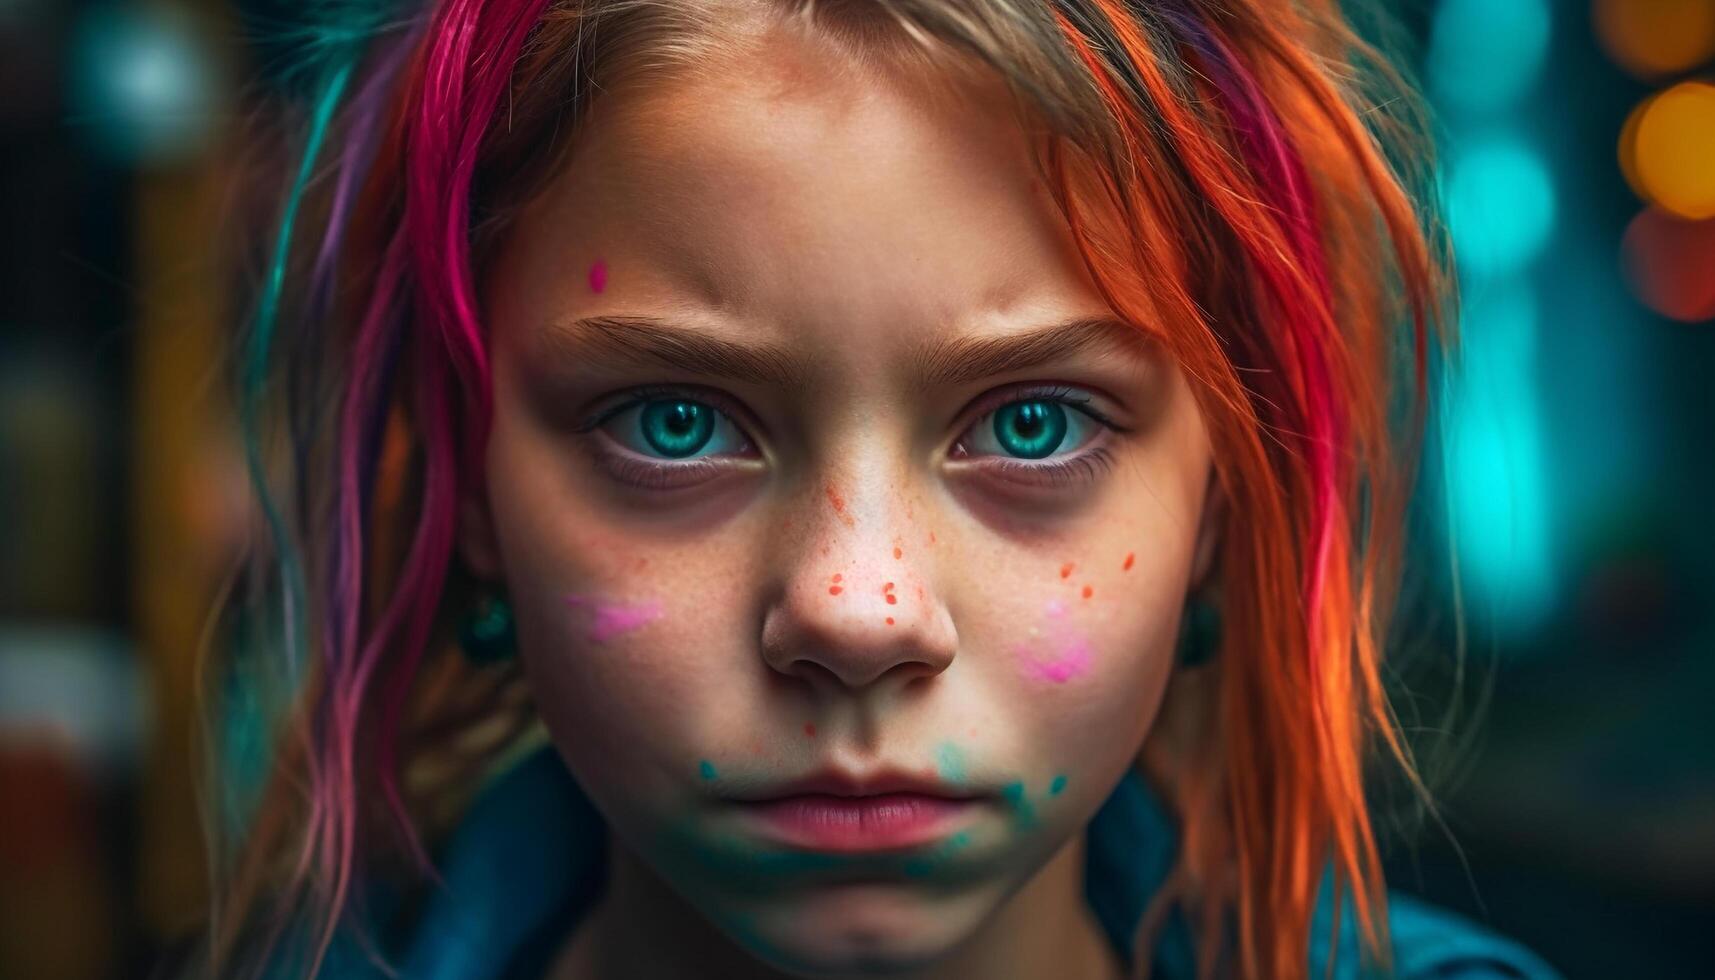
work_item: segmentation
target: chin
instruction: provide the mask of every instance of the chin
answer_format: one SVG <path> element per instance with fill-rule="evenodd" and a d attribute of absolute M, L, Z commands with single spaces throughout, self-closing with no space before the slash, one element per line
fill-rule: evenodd
<path fill-rule="evenodd" d="M 743 914 L 717 917 L 731 937 L 760 961 L 791 976 L 811 980 L 886 976 L 921 970 L 944 960 L 974 935 L 992 904 L 968 889 L 957 895 L 926 893 L 919 888 L 879 884 L 848 884 L 821 888 L 810 894 L 797 894 Z"/>

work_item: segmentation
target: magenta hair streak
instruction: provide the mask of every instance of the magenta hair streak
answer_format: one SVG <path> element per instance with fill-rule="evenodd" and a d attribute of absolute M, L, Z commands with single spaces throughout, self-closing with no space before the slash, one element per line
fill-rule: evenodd
<path fill-rule="evenodd" d="M 355 873 L 359 732 L 371 732 L 382 791 L 423 871 L 434 874 L 407 815 L 396 780 L 396 728 L 439 604 L 451 555 L 461 480 L 475 478 L 492 409 L 488 359 L 469 266 L 469 195 L 475 161 L 529 31 L 541 16 L 546 0 L 449 0 L 436 8 L 410 65 L 402 120 L 406 171 L 403 223 L 388 247 L 359 329 L 340 421 L 340 473 L 332 563 L 326 690 L 316 718 L 322 735 L 311 753 L 308 827 L 297 878 L 314 869 L 332 909 L 344 908 Z M 417 522 L 401 578 L 367 638 L 361 633 L 367 513 L 392 357 L 404 329 L 416 330 L 407 347 L 416 359 L 415 420 L 422 439 L 423 476 Z M 338 924 L 330 920 L 323 928 L 313 967 L 318 970 Z M 384 97 L 378 88 L 360 94 L 356 111 L 366 112 Z M 337 248 L 337 239 L 329 236 L 323 249 Z"/>

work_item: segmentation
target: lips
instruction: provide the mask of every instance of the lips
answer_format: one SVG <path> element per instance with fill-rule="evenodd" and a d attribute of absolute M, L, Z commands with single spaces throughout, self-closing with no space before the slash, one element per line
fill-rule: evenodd
<path fill-rule="evenodd" d="M 952 825 L 976 807 L 976 801 L 907 793 L 892 793 L 867 796 L 839 796 L 808 794 L 743 804 L 750 817 L 785 844 L 820 850 L 846 852 L 876 851 L 911 847 L 932 841 L 948 832 Z"/>
<path fill-rule="evenodd" d="M 830 771 L 764 789 L 747 799 L 735 801 L 746 819 L 761 833 L 789 847 L 849 853 L 901 849 L 928 843 L 945 835 L 979 808 L 981 798 L 967 790 L 897 771 L 881 772 L 864 777 Z"/>

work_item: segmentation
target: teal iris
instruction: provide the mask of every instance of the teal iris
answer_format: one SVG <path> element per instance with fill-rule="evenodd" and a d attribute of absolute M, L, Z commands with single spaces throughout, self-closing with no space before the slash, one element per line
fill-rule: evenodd
<path fill-rule="evenodd" d="M 995 412 L 993 425 L 996 438 L 1007 451 L 1025 458 L 1043 458 L 1054 452 L 1064 439 L 1068 426 L 1065 407 L 1055 402 L 1036 400 L 1008 404 Z"/>
<path fill-rule="evenodd" d="M 711 407 L 687 400 L 663 400 L 647 402 L 640 413 L 640 423 L 644 437 L 654 449 L 670 457 L 692 456 L 710 441 L 715 426 L 714 411 Z"/>

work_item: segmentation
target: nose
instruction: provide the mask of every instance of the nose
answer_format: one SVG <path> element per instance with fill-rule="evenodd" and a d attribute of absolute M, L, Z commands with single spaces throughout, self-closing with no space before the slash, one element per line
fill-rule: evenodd
<path fill-rule="evenodd" d="M 766 612 L 761 645 L 765 662 L 775 671 L 820 686 L 834 684 L 852 691 L 906 683 L 945 672 L 953 660 L 958 639 L 950 613 L 935 587 L 931 556 L 913 522 L 913 508 L 900 498 L 900 482 L 880 477 L 827 479 L 805 489 L 795 510 L 794 526 L 806 532 L 782 543 L 785 579 L 780 597 Z"/>

